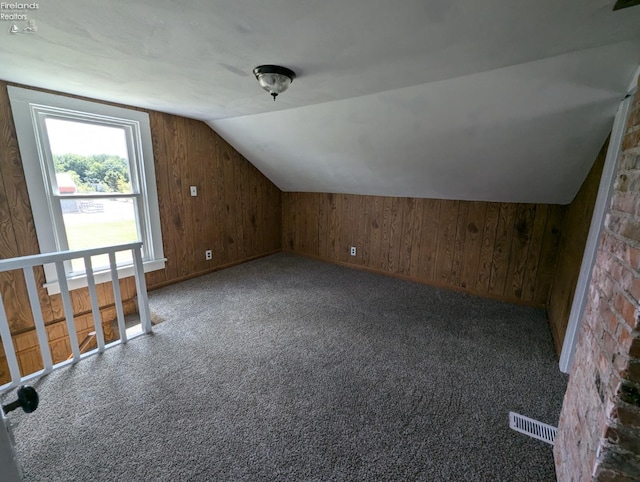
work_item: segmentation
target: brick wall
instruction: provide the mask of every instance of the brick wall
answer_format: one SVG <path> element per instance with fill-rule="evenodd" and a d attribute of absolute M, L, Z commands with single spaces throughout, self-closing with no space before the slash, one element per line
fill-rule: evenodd
<path fill-rule="evenodd" d="M 561 415 L 554 453 L 558 480 L 562 482 L 575 481 L 640 481 L 640 132 L 640 92 L 633 101 L 627 124 L 610 208 L 607 214 L 589 290 L 589 296 Z"/>

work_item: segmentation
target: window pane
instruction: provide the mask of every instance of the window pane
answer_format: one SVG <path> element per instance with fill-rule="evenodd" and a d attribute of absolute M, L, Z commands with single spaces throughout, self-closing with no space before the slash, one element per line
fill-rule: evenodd
<path fill-rule="evenodd" d="M 72 194 L 98 192 L 107 193 L 132 193 L 126 134 L 125 128 L 100 125 L 49 117 L 45 119 L 50 148 L 52 154 L 59 194 Z"/>
<path fill-rule="evenodd" d="M 110 198 L 102 199 L 80 198 L 62 199 L 61 204 L 66 234 L 70 250 L 76 250 L 115 245 L 139 241 L 139 235 L 135 216 L 136 209 L 135 200 L 131 198 Z M 92 257 L 93 268 L 106 268 L 109 264 L 108 255 Z M 120 264 L 132 262 L 131 251 L 116 253 L 116 261 Z M 72 262 L 72 272 L 79 272 L 84 270 L 84 262 L 81 258 Z"/>

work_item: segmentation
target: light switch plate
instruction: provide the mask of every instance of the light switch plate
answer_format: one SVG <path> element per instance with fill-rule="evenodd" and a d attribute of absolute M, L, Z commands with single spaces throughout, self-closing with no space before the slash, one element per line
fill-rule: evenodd
<path fill-rule="evenodd" d="M 197 196 L 197 186 L 190 186 L 190 190 L 191 196 Z"/>

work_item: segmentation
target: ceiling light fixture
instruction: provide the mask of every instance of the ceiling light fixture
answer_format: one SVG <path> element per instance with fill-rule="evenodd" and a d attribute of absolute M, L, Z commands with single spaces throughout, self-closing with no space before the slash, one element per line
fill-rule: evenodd
<path fill-rule="evenodd" d="M 296 76 L 294 72 L 287 68 L 275 65 L 262 65 L 253 69 L 253 72 L 261 87 L 273 96 L 274 102 L 279 94 L 286 91 Z"/>

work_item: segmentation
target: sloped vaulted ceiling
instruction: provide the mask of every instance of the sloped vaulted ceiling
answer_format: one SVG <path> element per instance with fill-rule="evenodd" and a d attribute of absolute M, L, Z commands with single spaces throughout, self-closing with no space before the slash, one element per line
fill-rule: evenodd
<path fill-rule="evenodd" d="M 539 0 L 534 2 L 430 0 L 324 0 L 210 0 L 178 1 L 48 0 L 26 14 L 37 23 L 38 33 L 10 34 L 8 21 L 0 21 L 0 75 L 1 79 L 199 118 L 215 129 L 283 190 L 336 192 L 499 201 L 570 203 L 610 130 L 615 112 L 640 65 L 640 6 L 613 12 L 614 0 Z M 274 103 L 251 76 L 253 66 L 272 62 L 292 68 L 299 75 L 287 92 Z"/>

